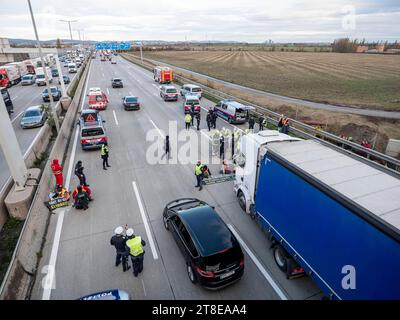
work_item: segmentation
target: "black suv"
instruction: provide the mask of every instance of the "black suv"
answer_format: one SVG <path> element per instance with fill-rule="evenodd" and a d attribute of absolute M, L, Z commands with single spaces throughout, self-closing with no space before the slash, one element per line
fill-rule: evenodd
<path fill-rule="evenodd" d="M 211 206 L 201 200 L 189 198 L 175 200 L 167 204 L 163 213 L 163 219 L 165 228 L 171 231 L 185 259 L 189 278 L 192 283 L 198 282 L 204 287 L 210 289 L 219 289 L 239 280 L 242 276 L 244 271 L 244 256 L 240 246 L 234 235 L 228 227 Z"/>
<path fill-rule="evenodd" d="M 112 81 L 112 87 L 115 88 L 120 87 L 118 88 L 123 88 L 123 83 L 121 79 L 119 78 L 113 78 Z"/>

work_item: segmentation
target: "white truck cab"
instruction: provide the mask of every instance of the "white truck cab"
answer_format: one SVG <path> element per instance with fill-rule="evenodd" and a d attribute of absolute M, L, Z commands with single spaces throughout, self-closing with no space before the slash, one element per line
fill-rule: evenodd
<path fill-rule="evenodd" d="M 290 142 L 295 141 L 301 141 L 301 140 L 279 132 L 275 130 L 266 130 L 252 134 L 248 134 L 241 137 L 240 144 L 240 150 L 236 158 L 236 172 L 234 186 L 234 190 L 241 207 L 245 212 L 250 213 L 254 209 L 256 185 L 258 177 L 258 163 L 263 157 L 267 151 L 267 146 L 272 143 L 286 141 Z"/>

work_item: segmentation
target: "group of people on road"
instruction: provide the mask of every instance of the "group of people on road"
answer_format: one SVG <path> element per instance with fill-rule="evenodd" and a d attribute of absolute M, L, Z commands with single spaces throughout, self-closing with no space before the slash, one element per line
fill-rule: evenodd
<path fill-rule="evenodd" d="M 200 128 L 201 118 L 201 113 L 199 112 L 195 113 L 193 108 L 192 110 L 191 108 L 190 112 L 186 113 L 185 116 L 185 126 L 186 130 L 189 130 L 193 125 L 194 127 L 194 119 L 196 119 L 196 128 L 199 132 Z M 206 121 L 209 132 L 211 128 L 216 129 L 216 124 L 217 116 L 213 109 L 209 109 L 209 110 L 208 114 L 207 112 Z"/>
<path fill-rule="evenodd" d="M 115 247 L 116 251 L 116 255 L 115 266 L 118 267 L 122 262 L 123 272 L 127 271 L 132 267 L 129 264 L 129 258 L 130 256 L 133 269 L 133 273 L 136 278 L 143 270 L 143 266 L 144 256 L 145 252 L 143 248 L 146 244 L 144 240 L 139 236 L 134 234 L 134 230 L 131 228 L 119 226 L 114 230 L 114 234 L 110 240 L 110 244 Z M 124 235 L 124 230 L 126 231 Z"/>
<path fill-rule="evenodd" d="M 278 131 L 285 134 L 288 134 L 290 125 L 289 119 L 282 114 L 279 119 L 278 124 Z M 258 117 L 259 131 L 263 131 L 267 126 L 267 120 L 262 116 Z M 249 130 L 254 130 L 255 122 L 256 124 L 256 119 L 252 116 L 251 115 L 248 121 L 249 126 Z"/>

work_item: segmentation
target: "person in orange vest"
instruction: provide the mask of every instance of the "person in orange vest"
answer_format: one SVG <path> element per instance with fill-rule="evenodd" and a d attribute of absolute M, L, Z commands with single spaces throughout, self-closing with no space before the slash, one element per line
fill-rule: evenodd
<path fill-rule="evenodd" d="M 54 159 L 51 165 L 51 168 L 56 180 L 56 185 L 62 187 L 63 185 L 63 172 L 62 174 L 63 167 L 59 164 L 59 160 L 58 159 Z"/>
<path fill-rule="evenodd" d="M 90 201 L 92 200 L 92 192 L 90 188 L 88 186 L 80 185 L 82 189 L 82 193 L 83 192 L 87 193 L 88 196 Z M 76 196 L 78 193 L 79 191 L 77 186 L 73 191 L 72 194 L 73 199 L 75 200 Z"/>

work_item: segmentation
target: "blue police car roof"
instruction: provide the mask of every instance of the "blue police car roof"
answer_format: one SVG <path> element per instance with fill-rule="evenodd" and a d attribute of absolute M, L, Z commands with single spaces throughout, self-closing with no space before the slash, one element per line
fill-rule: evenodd
<path fill-rule="evenodd" d="M 206 257 L 217 253 L 221 251 L 232 247 L 232 234 L 226 225 L 216 212 L 208 205 L 204 205 L 180 211 L 178 213 L 189 232 L 192 238 L 196 242 L 196 246 L 200 252 L 201 256 Z"/>

